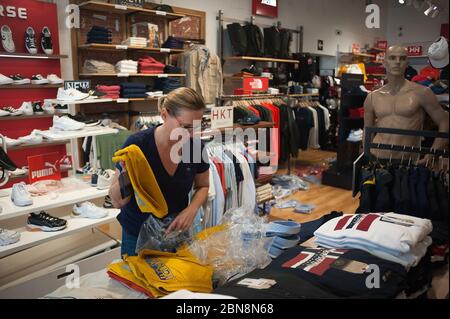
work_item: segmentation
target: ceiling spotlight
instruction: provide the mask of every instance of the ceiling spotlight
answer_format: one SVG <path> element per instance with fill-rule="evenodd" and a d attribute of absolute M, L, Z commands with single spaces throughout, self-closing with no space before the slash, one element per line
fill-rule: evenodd
<path fill-rule="evenodd" d="M 400 5 L 401 4 L 405 4 L 405 0 L 399 0 Z"/>
<path fill-rule="evenodd" d="M 432 4 L 424 11 L 424 13 L 425 15 L 432 18 L 435 18 L 439 15 L 440 11 L 438 7 L 436 5 Z"/>

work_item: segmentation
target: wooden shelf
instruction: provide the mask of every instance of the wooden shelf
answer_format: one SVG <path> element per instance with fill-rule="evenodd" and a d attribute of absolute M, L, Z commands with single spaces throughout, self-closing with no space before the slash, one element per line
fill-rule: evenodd
<path fill-rule="evenodd" d="M 14 58 L 33 59 L 61 59 L 68 58 L 68 55 L 52 55 L 40 54 L 20 53 L 16 53 L 0 52 L 0 58 Z"/>
<path fill-rule="evenodd" d="M 51 89 L 63 87 L 63 84 L 48 84 L 40 85 L 32 84 L 28 84 L 26 85 L 0 85 L 0 89 Z"/>
<path fill-rule="evenodd" d="M 9 181 L 17 180 L 22 179 L 24 179 L 28 177 L 28 172 L 27 174 L 21 175 L 10 175 L 9 177 Z M 64 169 L 60 169 L 61 174 L 62 173 L 66 173 L 72 170 L 72 168 L 69 169 L 65 168 Z"/>
<path fill-rule="evenodd" d="M 86 44 L 79 46 L 79 50 L 95 50 L 118 51 L 143 51 L 156 53 L 167 54 L 175 54 L 182 53 L 186 50 L 181 49 L 155 48 L 138 47 L 125 45 L 107 44 L 99 44 L 94 43 L 90 44 Z"/>
<path fill-rule="evenodd" d="M 185 15 L 147 9 L 131 6 L 126 6 L 107 3 L 95 1 L 87 1 L 79 4 L 80 9 L 98 11 L 117 14 L 141 13 L 152 16 L 169 20 L 174 20 L 179 19 L 185 17 Z"/>
<path fill-rule="evenodd" d="M 226 57 L 225 60 L 239 60 L 256 61 L 267 62 L 271 62 L 290 63 L 297 64 L 300 62 L 297 60 L 284 59 L 272 58 L 258 57 L 242 56 L 233 56 L 231 57 Z"/>
<path fill-rule="evenodd" d="M 8 116 L 0 117 L 0 121 L 23 120 L 30 119 L 45 118 L 49 118 L 53 117 L 53 114 L 44 114 L 40 115 L 28 115 L 12 116 Z M 60 115 L 59 113 L 55 113 L 54 115 Z"/>
<path fill-rule="evenodd" d="M 69 142 L 68 140 L 60 141 L 49 142 L 44 140 L 44 141 L 38 144 L 26 144 L 15 146 L 9 147 L 7 148 L 8 152 L 11 151 L 16 151 L 28 149 L 32 148 L 36 148 L 54 146 L 65 145 Z"/>
<path fill-rule="evenodd" d="M 127 76 L 123 76 L 119 74 L 115 73 L 80 73 L 79 76 L 82 77 L 125 77 L 123 78 L 130 77 L 154 77 L 158 78 L 175 77 L 184 77 L 187 75 L 185 74 L 135 74 L 128 74 Z"/>

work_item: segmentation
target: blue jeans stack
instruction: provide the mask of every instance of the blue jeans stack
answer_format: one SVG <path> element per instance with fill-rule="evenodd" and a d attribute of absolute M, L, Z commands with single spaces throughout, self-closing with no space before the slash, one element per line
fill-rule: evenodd
<path fill-rule="evenodd" d="M 113 43 L 112 42 L 112 34 L 110 30 L 106 28 L 98 26 L 93 26 L 87 35 L 87 43 L 109 44 Z"/>

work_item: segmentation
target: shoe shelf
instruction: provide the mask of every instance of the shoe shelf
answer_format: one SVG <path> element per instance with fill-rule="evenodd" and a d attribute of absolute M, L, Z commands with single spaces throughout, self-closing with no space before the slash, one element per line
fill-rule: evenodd
<path fill-rule="evenodd" d="M 98 98 L 100 99 L 89 99 L 73 101 L 60 100 L 56 99 L 49 99 L 48 101 L 54 104 L 66 105 L 79 104 L 84 104 L 101 103 L 113 102 L 113 99 L 102 99 Z"/>
<path fill-rule="evenodd" d="M 82 77 L 125 77 L 123 78 L 132 77 L 155 77 L 159 78 L 176 77 L 184 77 L 187 75 L 185 74 L 139 74 L 141 73 L 135 74 L 131 74 L 109 73 L 80 73 L 79 76 Z"/>
<path fill-rule="evenodd" d="M 63 87 L 63 84 L 46 84 L 42 85 L 32 84 L 28 84 L 26 85 L 0 85 L 0 89 L 50 89 Z"/>
<path fill-rule="evenodd" d="M 102 2 L 96 1 L 86 1 L 79 4 L 80 9 L 105 12 L 109 13 L 120 14 L 140 13 L 161 18 L 171 21 L 172 20 L 176 20 L 185 17 L 185 15 L 153 10 L 131 6 L 119 5 Z"/>
<path fill-rule="evenodd" d="M 68 55 L 52 55 L 40 54 L 20 53 L 15 53 L 1 52 L 0 54 L 0 58 L 14 58 L 33 59 L 63 59 L 68 58 Z"/>
<path fill-rule="evenodd" d="M 28 214 L 34 212 L 39 212 L 43 210 L 47 210 L 82 202 L 104 197 L 108 194 L 108 189 L 100 190 L 95 187 L 90 186 L 87 182 L 81 183 L 81 179 L 72 177 L 61 179 L 64 185 L 69 184 L 71 180 L 75 180 L 79 187 L 69 190 L 63 190 L 58 193 L 58 197 L 56 199 L 52 199 L 50 195 L 48 195 L 33 197 L 33 205 L 22 207 L 17 206 L 10 200 L 11 188 L 4 190 L 8 197 L 0 197 L 0 204 L 3 208 L 3 211 L 0 215 L 0 220 L 4 220 Z"/>
<path fill-rule="evenodd" d="M 57 141 L 45 141 L 45 140 L 40 143 L 34 144 L 22 144 L 20 145 L 7 147 L 8 152 L 11 151 L 16 151 L 28 149 L 33 148 L 49 147 L 51 146 L 64 145 L 68 143 L 70 141 L 63 141 L 65 140 Z"/>
<path fill-rule="evenodd" d="M 268 62 L 272 62 L 289 63 L 298 64 L 299 62 L 298 60 L 284 59 L 272 58 L 260 57 L 240 56 L 233 56 L 229 57 L 225 57 L 224 59 L 227 60 L 248 60 L 253 61 Z"/>
<path fill-rule="evenodd" d="M 11 175 L 10 173 L 9 180 L 9 181 L 13 181 L 26 178 L 28 177 L 28 172 L 27 174 L 19 175 Z M 72 168 L 69 169 L 65 168 L 64 169 L 60 169 L 61 174 L 62 173 L 66 173 L 72 170 Z"/>
<path fill-rule="evenodd" d="M 40 131 L 37 133 L 50 141 L 56 142 L 58 141 L 62 141 L 76 139 L 84 137 L 92 136 L 96 136 L 110 134 L 115 134 L 119 130 L 106 127 L 87 127 L 83 129 L 76 131 L 63 131 L 56 133 L 50 130 L 46 131 Z"/>
<path fill-rule="evenodd" d="M 7 256 L 26 249 L 40 244 L 79 232 L 112 222 L 115 220 L 120 211 L 117 209 L 109 209 L 109 213 L 107 217 L 100 219 L 74 218 L 70 215 L 62 217 L 67 220 L 67 226 L 64 230 L 53 232 L 31 231 L 24 227 L 14 230 L 20 233 L 21 237 L 17 243 L 5 246 L 0 246 L 0 258 Z"/>
<path fill-rule="evenodd" d="M 79 46 L 79 50 L 101 50 L 124 51 L 145 51 L 157 53 L 172 54 L 176 54 L 185 52 L 185 50 L 181 49 L 159 48 L 152 48 L 133 46 L 122 45 L 108 44 L 98 44 L 92 43 L 94 44 L 86 44 Z"/>
<path fill-rule="evenodd" d="M 29 119 L 46 118 L 54 117 L 53 116 L 53 114 L 37 114 L 35 115 L 29 115 L 11 116 L 6 116 L 0 117 L 0 121 L 21 120 Z M 59 115 L 64 113 L 55 113 L 54 115 Z"/>

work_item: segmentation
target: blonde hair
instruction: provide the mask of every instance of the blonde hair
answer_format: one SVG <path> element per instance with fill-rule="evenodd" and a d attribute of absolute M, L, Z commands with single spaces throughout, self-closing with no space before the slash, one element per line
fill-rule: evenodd
<path fill-rule="evenodd" d="M 174 116 L 178 116 L 182 109 L 195 111 L 204 110 L 206 107 L 203 97 L 191 88 L 183 87 L 171 91 L 166 97 L 161 97 L 158 101 L 158 105 L 159 111 L 166 109 L 170 115 Z"/>

